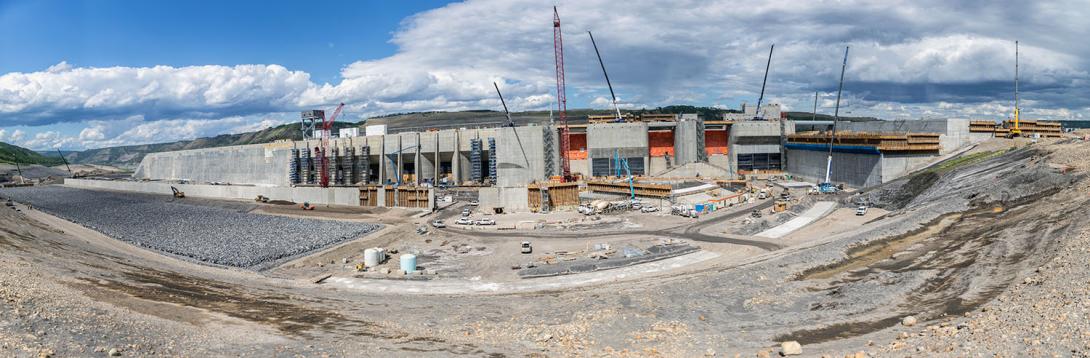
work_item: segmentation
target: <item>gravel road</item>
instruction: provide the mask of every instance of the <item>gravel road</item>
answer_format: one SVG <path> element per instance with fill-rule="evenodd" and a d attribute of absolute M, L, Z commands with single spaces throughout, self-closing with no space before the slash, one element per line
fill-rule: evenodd
<path fill-rule="evenodd" d="M 323 220 L 294 218 L 249 213 L 245 205 L 202 205 L 188 199 L 175 200 L 169 196 L 76 189 L 57 186 L 0 189 L 1 196 L 32 205 L 38 209 L 101 232 L 111 237 L 144 247 L 212 264 L 252 269 L 259 269 L 279 260 L 311 252 L 365 235 L 378 229 L 381 225 Z"/>

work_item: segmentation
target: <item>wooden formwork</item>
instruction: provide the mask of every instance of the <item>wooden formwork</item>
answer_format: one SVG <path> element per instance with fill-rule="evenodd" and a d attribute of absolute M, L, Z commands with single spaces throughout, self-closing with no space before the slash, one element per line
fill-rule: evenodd
<path fill-rule="evenodd" d="M 969 122 L 969 132 L 977 132 L 990 133 L 994 132 L 998 126 L 996 122 L 988 120 L 974 120 Z"/>
<path fill-rule="evenodd" d="M 617 122 L 617 115 L 588 115 L 588 123 L 612 123 Z M 630 113 L 622 114 L 621 118 L 623 122 L 636 122 L 637 118 L 634 114 Z"/>
<path fill-rule="evenodd" d="M 364 186 L 360 187 L 360 206 L 364 206 L 373 207 L 378 206 L 378 199 L 379 187 L 377 186 L 372 185 L 368 186 Z"/>
<path fill-rule="evenodd" d="M 428 188 L 422 187 L 397 187 L 390 185 L 385 186 L 371 185 L 360 187 L 360 205 L 373 207 L 379 205 L 380 188 L 384 193 L 384 202 L 386 207 L 428 208 L 429 201 L 430 197 Z"/>
<path fill-rule="evenodd" d="M 645 122 L 676 122 L 678 118 L 678 114 L 640 114 L 640 121 Z"/>
<path fill-rule="evenodd" d="M 428 208 L 429 200 L 429 189 L 425 187 L 399 187 L 395 189 L 397 193 L 397 207 L 422 208 Z"/>
<path fill-rule="evenodd" d="M 602 192 L 624 194 L 629 194 L 634 190 L 637 196 L 665 198 L 671 196 L 673 187 L 667 184 L 657 184 L 633 183 L 631 190 L 627 182 L 588 181 L 587 186 L 588 190 L 595 192 Z"/>
<path fill-rule="evenodd" d="M 872 147 L 883 152 L 938 152 L 941 148 L 938 133 L 884 133 L 862 132 L 838 132 L 833 142 L 834 145 Z M 806 132 L 788 136 L 788 143 L 815 144 L 829 144 L 829 132 Z"/>
<path fill-rule="evenodd" d="M 532 183 L 527 186 L 528 192 L 528 205 L 531 211 L 536 212 L 540 211 L 542 207 L 542 189 L 546 189 L 548 193 L 548 208 L 559 208 L 579 206 L 579 187 L 578 183 L 551 183 Z"/>

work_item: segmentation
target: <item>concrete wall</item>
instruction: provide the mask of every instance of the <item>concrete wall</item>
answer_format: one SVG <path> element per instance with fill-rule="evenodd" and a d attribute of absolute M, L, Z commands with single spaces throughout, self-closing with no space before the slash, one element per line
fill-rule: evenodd
<path fill-rule="evenodd" d="M 139 165 L 134 175 L 138 179 L 187 180 L 197 182 L 215 182 L 275 186 L 286 186 L 290 185 L 288 176 L 291 152 L 291 143 L 282 143 L 236 146 L 155 153 L 148 154 Z"/>
<path fill-rule="evenodd" d="M 478 196 L 481 210 L 486 213 L 493 213 L 495 208 L 503 208 L 505 213 L 518 212 L 525 212 L 529 210 L 528 201 L 528 189 L 525 187 L 485 187 L 479 189 L 479 194 Z"/>
<path fill-rule="evenodd" d="M 709 164 L 722 168 L 729 169 L 731 164 L 729 155 L 718 154 L 714 154 L 709 156 Z"/>
<path fill-rule="evenodd" d="M 729 156 L 729 165 L 725 166 L 733 173 L 737 173 L 738 168 L 737 154 L 771 153 L 781 153 L 781 134 L 780 121 L 741 121 L 733 124 L 730 129 L 728 138 Z M 795 133 L 795 126 L 793 121 L 784 121 L 784 134 L 789 135 Z M 781 158 L 782 163 L 786 158 Z"/>
<path fill-rule="evenodd" d="M 502 187 L 524 186 L 535 181 L 547 180 L 548 174 L 545 170 L 545 155 L 543 139 L 545 134 L 545 127 L 535 126 L 527 126 L 523 127 L 508 127 L 499 129 L 496 138 L 497 186 Z"/>
<path fill-rule="evenodd" d="M 190 197 L 196 197 L 233 200 L 252 200 L 259 195 L 263 195 L 273 200 L 282 200 L 300 203 L 307 202 L 317 205 L 359 206 L 359 189 L 354 187 L 346 188 L 290 187 L 269 187 L 224 185 L 186 184 L 175 184 L 156 182 L 113 181 L 78 179 L 65 179 L 64 185 L 71 187 L 89 189 L 125 191 L 168 195 L 172 194 L 171 186 L 176 187 Z"/>
<path fill-rule="evenodd" d="M 833 162 L 830 180 L 834 183 L 857 187 L 863 187 L 882 184 L 882 157 L 876 154 L 841 153 L 833 152 Z M 828 152 L 793 149 L 787 149 L 787 155 L 792 159 L 787 162 L 787 172 L 794 175 L 816 183 L 824 180 Z"/>
<path fill-rule="evenodd" d="M 609 123 L 607 124 L 592 124 L 587 127 L 587 138 L 588 154 L 590 165 L 586 174 L 593 175 L 593 159 L 611 159 L 618 155 L 623 158 L 641 158 L 645 169 L 649 162 L 648 135 L 648 123 Z"/>
<path fill-rule="evenodd" d="M 587 159 L 582 159 L 578 160 L 570 160 L 570 169 L 572 173 L 579 173 L 585 176 L 590 176 L 591 172 L 590 161 Z"/>
<path fill-rule="evenodd" d="M 587 127 L 588 154 L 590 158 L 612 158 L 617 150 L 622 157 L 644 157 L 648 155 L 647 123 L 609 123 L 607 124 L 592 124 Z"/>
<path fill-rule="evenodd" d="M 894 155 L 883 153 L 881 173 L 883 183 L 894 180 L 921 168 L 939 157 L 934 155 L 922 154 L 898 154 Z"/>
<path fill-rule="evenodd" d="M 698 123 L 694 120 L 679 121 L 675 127 L 674 136 L 675 165 L 681 165 L 698 161 L 699 157 L 698 150 L 704 150 L 703 146 L 700 146 L 697 140 Z"/>

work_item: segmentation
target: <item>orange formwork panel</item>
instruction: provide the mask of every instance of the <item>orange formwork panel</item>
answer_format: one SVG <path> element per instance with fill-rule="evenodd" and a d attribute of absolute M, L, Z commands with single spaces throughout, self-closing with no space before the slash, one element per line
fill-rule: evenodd
<path fill-rule="evenodd" d="M 666 156 L 666 155 L 673 156 L 674 154 L 674 135 L 673 131 L 648 131 L 649 155 L 653 157 Z"/>
<path fill-rule="evenodd" d="M 709 130 L 705 132 L 705 147 L 707 154 L 728 154 L 728 133 L 724 130 Z"/>
<path fill-rule="evenodd" d="M 570 160 L 583 160 L 588 158 L 587 147 L 587 133 L 569 133 L 569 147 L 568 156 Z"/>

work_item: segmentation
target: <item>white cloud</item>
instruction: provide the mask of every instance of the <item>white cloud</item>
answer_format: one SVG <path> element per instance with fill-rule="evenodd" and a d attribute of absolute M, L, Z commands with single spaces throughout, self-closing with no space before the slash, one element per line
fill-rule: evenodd
<path fill-rule="evenodd" d="M 20 124 L 31 125 L 105 118 L 122 118 L 135 114 L 141 114 L 151 119 L 191 116 L 217 117 L 238 112 L 267 112 L 282 108 L 294 108 L 297 97 L 312 85 L 306 72 L 290 71 L 278 65 L 201 66 L 181 67 L 158 66 L 147 68 L 119 67 L 97 68 L 73 68 L 63 62 L 44 72 L 24 73 L 8 73 L 0 76 L 0 117 Z"/>
<path fill-rule="evenodd" d="M 1022 40 L 1023 107 L 1029 112 L 1051 119 L 1084 117 L 1090 100 L 1081 95 L 1090 89 L 1090 46 L 1072 46 L 1090 37 L 1090 8 L 1079 1 L 980 3 L 927 0 L 893 5 L 882 1 L 801 2 L 784 0 L 720 2 L 682 0 L 674 2 L 589 0 L 559 4 L 564 31 L 569 107 L 610 108 L 609 93 L 585 30 L 593 30 L 623 109 L 673 104 L 696 104 L 737 107 L 740 101 L 755 102 L 760 88 L 769 43 L 777 43 L 765 98 L 791 108 L 810 111 L 815 90 L 822 92 L 821 111 L 831 113 L 844 45 L 852 46 L 841 114 L 917 118 L 924 116 L 999 116 L 1009 112 L 1014 38 Z M 84 122 L 88 126 L 74 137 L 79 146 L 97 146 L 162 141 L 252 129 L 296 119 L 298 110 L 346 102 L 345 120 L 393 112 L 500 108 L 491 82 L 499 83 L 512 110 L 544 109 L 556 106 L 550 5 L 530 0 L 471 0 L 420 13 L 405 19 L 390 40 L 399 50 L 389 57 L 352 62 L 341 69 L 341 79 L 332 83 L 313 83 L 309 74 L 278 65 L 114 67 L 94 68 L 73 66 L 63 60 L 41 72 L 0 74 L 0 123 L 13 126 L 35 126 L 63 122 Z"/>

